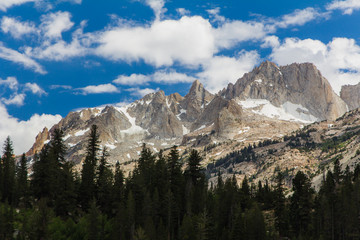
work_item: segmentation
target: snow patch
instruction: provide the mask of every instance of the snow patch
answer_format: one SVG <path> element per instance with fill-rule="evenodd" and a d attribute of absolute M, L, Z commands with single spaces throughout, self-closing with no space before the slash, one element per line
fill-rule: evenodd
<path fill-rule="evenodd" d="M 49 143 L 50 142 L 49 138 L 48 140 L 44 141 L 44 145 Z"/>
<path fill-rule="evenodd" d="M 70 143 L 68 143 L 69 148 L 70 147 L 72 147 L 76 146 L 76 144 Z"/>
<path fill-rule="evenodd" d="M 68 134 L 62 139 L 65 141 L 72 135 Z"/>
<path fill-rule="evenodd" d="M 132 106 L 132 104 L 131 104 L 124 107 L 116 108 L 119 112 L 121 112 L 126 116 L 129 121 L 131 125 L 131 127 L 125 130 L 121 130 L 120 132 L 126 134 L 132 135 L 134 134 L 145 133 L 148 131 L 137 125 L 136 124 L 136 118 L 130 116 L 128 112 L 127 113 L 128 108 Z"/>
<path fill-rule="evenodd" d="M 182 124 L 183 135 L 185 135 L 189 133 L 190 132 L 189 129 L 188 129 L 183 125 Z"/>
<path fill-rule="evenodd" d="M 75 133 L 74 136 L 81 136 L 85 134 L 86 132 L 90 130 L 90 128 L 88 128 L 84 130 L 80 130 Z"/>
<path fill-rule="evenodd" d="M 116 148 L 117 147 L 113 144 L 105 144 L 106 147 L 112 150 Z"/>
<path fill-rule="evenodd" d="M 197 129 L 194 131 L 198 131 L 205 128 L 206 126 L 207 125 L 203 125 L 201 126 Z"/>
<path fill-rule="evenodd" d="M 241 134 L 249 131 L 250 129 L 250 127 L 246 127 L 242 128 L 241 130 L 239 130 L 238 134 Z"/>
<path fill-rule="evenodd" d="M 244 101 L 239 101 L 239 103 L 243 108 L 248 109 L 252 109 L 252 112 L 271 118 L 276 118 L 281 120 L 294 121 L 302 122 L 307 123 L 311 123 L 317 121 L 318 119 L 312 115 L 310 113 L 308 109 L 299 104 L 295 104 L 290 102 L 285 102 L 281 107 L 277 107 L 272 104 L 266 99 L 248 99 Z"/>
<path fill-rule="evenodd" d="M 263 80 L 261 79 L 258 79 L 254 80 L 254 82 L 261 84 Z"/>
<path fill-rule="evenodd" d="M 129 153 L 127 154 L 127 158 L 131 159 L 131 157 Z"/>

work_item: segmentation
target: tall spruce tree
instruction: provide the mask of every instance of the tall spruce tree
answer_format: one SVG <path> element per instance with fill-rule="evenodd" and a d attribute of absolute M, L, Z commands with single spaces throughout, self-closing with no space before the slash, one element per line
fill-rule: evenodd
<path fill-rule="evenodd" d="M 79 191 L 80 192 L 79 196 L 79 200 L 83 209 L 83 210 L 87 210 L 90 206 L 89 204 L 92 199 L 95 198 L 96 188 L 96 168 L 98 161 L 98 153 L 100 149 L 99 145 L 100 143 L 99 138 L 98 129 L 96 125 L 92 125 L 90 133 L 88 140 L 88 143 L 86 151 L 86 156 L 84 161 L 82 170 L 81 175 L 81 183 Z"/>
<path fill-rule="evenodd" d="M 2 199 L 3 201 L 7 201 L 10 205 L 13 203 L 15 195 L 15 161 L 12 143 L 10 137 L 7 137 L 4 144 L 2 161 L 3 169 L 3 180 L 2 178 L 3 188 Z"/>
<path fill-rule="evenodd" d="M 111 210 L 112 196 L 112 194 L 113 174 L 109 167 L 109 165 L 107 161 L 107 159 L 109 155 L 108 151 L 106 147 L 104 147 L 100 159 L 99 165 L 97 169 L 96 188 L 97 186 L 97 201 L 99 205 L 102 212 L 110 214 Z"/>
<path fill-rule="evenodd" d="M 21 156 L 20 162 L 17 168 L 16 175 L 17 197 L 20 205 L 24 207 L 28 205 L 29 201 L 28 199 L 29 195 L 29 188 L 28 177 L 27 160 L 25 154 L 25 153 Z"/>

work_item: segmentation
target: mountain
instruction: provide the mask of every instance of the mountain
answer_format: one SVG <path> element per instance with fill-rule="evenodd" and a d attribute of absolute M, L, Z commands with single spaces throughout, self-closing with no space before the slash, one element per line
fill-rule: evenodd
<path fill-rule="evenodd" d="M 252 99 L 264 99 L 274 106 L 282 109 L 299 119 L 311 122 L 319 120 L 331 119 L 333 120 L 342 115 L 347 111 L 346 104 L 340 97 L 336 95 L 328 81 L 324 78 L 314 64 L 308 63 L 298 64 L 294 63 L 290 65 L 277 67 L 277 65 L 269 61 L 265 61 L 251 72 L 246 74 L 234 84 L 230 84 L 227 88 L 221 91 L 220 95 L 228 99 L 232 99 L 237 98 L 244 101 L 243 105 L 252 104 Z"/>
<path fill-rule="evenodd" d="M 282 173 L 285 178 L 287 186 L 289 187 L 294 176 L 300 170 L 308 175 L 312 180 L 314 187 L 319 187 L 327 170 L 332 169 L 336 160 L 339 160 L 342 170 L 345 171 L 348 165 L 350 171 L 353 171 L 355 167 L 360 161 L 360 109 L 355 109 L 345 114 L 341 117 L 334 121 L 329 120 L 313 123 L 286 136 L 280 139 L 272 140 L 265 140 L 253 145 L 249 145 L 245 147 L 236 147 L 235 143 L 229 142 L 204 151 L 205 155 L 214 155 L 227 149 L 232 149 L 216 161 L 207 167 L 207 172 L 211 182 L 216 182 L 218 172 L 221 172 L 224 178 L 230 178 L 235 174 L 239 181 L 243 179 L 245 175 L 249 178 L 251 182 L 257 183 L 259 180 L 274 183 L 277 173 Z"/>
<path fill-rule="evenodd" d="M 108 106 L 85 109 L 70 113 L 58 123 L 49 130 L 45 129 L 37 136 L 34 144 L 27 154 L 29 156 L 40 150 L 50 139 L 53 132 L 56 128 L 61 128 L 65 135 L 64 140 L 68 147 L 68 157 L 79 169 L 84 157 L 87 138 L 91 125 L 96 124 L 99 130 L 101 145 L 107 147 L 110 151 L 110 163 L 119 161 L 125 171 L 130 171 L 133 167 L 144 142 L 156 153 L 161 149 L 168 149 L 174 145 L 180 145 L 179 149 L 182 154 L 186 154 L 188 148 L 206 149 L 222 146 L 222 151 L 212 152 L 204 156 L 204 165 L 222 157 L 236 148 L 243 147 L 267 139 L 280 139 L 284 136 L 314 121 L 326 119 L 334 120 L 346 112 L 346 104 L 333 91 L 330 85 L 312 63 L 292 64 L 288 66 L 279 67 L 270 62 L 264 62 L 258 67 L 215 95 L 208 92 L 198 80 L 194 81 L 187 94 L 183 97 L 176 93 L 166 96 L 163 91 L 149 94 L 138 100 L 126 106 Z"/>
<path fill-rule="evenodd" d="M 346 85 L 342 86 L 340 94 L 340 97 L 345 101 L 351 111 L 352 110 L 360 107 L 360 83 L 359 83 L 355 85 Z"/>

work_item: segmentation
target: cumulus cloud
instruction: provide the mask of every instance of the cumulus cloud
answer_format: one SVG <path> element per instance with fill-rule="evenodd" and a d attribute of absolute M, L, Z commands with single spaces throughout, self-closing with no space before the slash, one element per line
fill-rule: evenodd
<path fill-rule="evenodd" d="M 340 10 L 344 13 L 343 14 L 351 15 L 353 12 L 353 11 L 358 10 L 360 9 L 360 1 L 358 0 L 348 0 L 342 1 L 336 0 L 327 5 L 327 10 Z"/>
<path fill-rule="evenodd" d="M 18 86 L 19 84 L 16 78 L 14 77 L 8 77 L 5 79 L 0 79 L 0 86 L 4 86 L 12 90 L 16 91 L 18 90 Z"/>
<path fill-rule="evenodd" d="M 20 106 L 24 105 L 24 101 L 26 96 L 24 93 L 16 94 L 18 93 L 14 94 L 9 98 L 1 98 L 1 102 L 5 104 L 6 105 L 13 105 Z"/>
<path fill-rule="evenodd" d="M 70 20 L 71 16 L 70 12 L 66 12 L 58 11 L 59 12 L 51 13 L 42 16 L 41 19 L 42 24 L 40 26 L 45 35 L 46 36 L 50 38 L 61 38 L 61 34 L 66 31 L 70 30 L 73 27 L 74 23 Z"/>
<path fill-rule="evenodd" d="M 0 42 L 0 58 L 16 63 L 23 65 L 25 68 L 33 70 L 41 74 L 45 74 L 46 72 L 41 65 L 34 60 L 24 54 L 21 53 L 12 49 L 4 47 L 2 42 Z"/>
<path fill-rule="evenodd" d="M 61 120 L 61 115 L 57 115 L 41 114 L 43 115 L 34 114 L 29 120 L 25 121 L 21 121 L 9 115 L 5 106 L 0 103 L 0 114 L 1 118 L 0 125 L 0 144 L 4 142 L 7 136 L 11 136 L 10 137 L 14 144 L 14 150 L 17 155 L 21 154 L 28 151 L 31 147 L 35 140 L 36 135 L 45 127 L 50 128 Z"/>
<path fill-rule="evenodd" d="M 39 84 L 33 83 L 26 83 L 25 86 L 25 90 L 30 91 L 34 94 L 37 95 L 41 96 L 42 95 L 46 95 L 47 93 L 39 86 L 37 85 Z"/>
<path fill-rule="evenodd" d="M 155 89 L 147 88 L 141 89 L 137 87 L 135 88 L 130 88 L 125 90 L 128 91 L 129 91 L 132 96 L 138 97 L 142 97 L 148 94 L 157 92 L 158 90 L 159 92 L 159 88 Z"/>
<path fill-rule="evenodd" d="M 35 33 L 36 33 L 36 28 L 34 24 L 35 23 L 27 22 L 22 22 L 14 18 L 3 16 L 0 23 L 1 27 L 1 29 L 4 33 L 8 33 L 17 39 L 21 38 L 24 35 Z"/>
<path fill-rule="evenodd" d="M 206 20 L 198 16 L 190 17 L 184 16 L 178 20 L 167 20 L 154 22 L 150 27 L 137 27 L 121 26 L 99 33 L 98 38 L 99 46 L 95 52 L 100 56 L 113 60 L 119 60 L 129 62 L 138 61 L 142 59 L 148 64 L 158 67 L 165 66 L 169 66 L 177 62 L 187 65 L 198 64 L 205 59 L 211 58 L 214 52 L 214 39 L 212 35 L 211 24 Z"/>
<path fill-rule="evenodd" d="M 150 82 L 165 83 L 169 84 L 183 82 L 191 82 L 195 80 L 195 78 L 187 75 L 188 74 L 179 73 L 174 70 L 159 70 L 161 71 L 156 71 L 155 73 L 147 75 L 139 74 L 123 75 L 119 75 L 113 82 L 117 84 L 126 85 L 139 85 L 144 84 Z"/>
<path fill-rule="evenodd" d="M 228 49 L 233 47 L 237 44 L 241 42 L 252 40 L 261 39 L 269 33 L 268 29 L 263 23 L 259 22 L 251 21 L 245 22 L 238 20 L 226 22 L 217 28 L 213 29 L 212 30 L 215 40 L 215 45 L 216 49 Z"/>
<path fill-rule="evenodd" d="M 190 11 L 184 8 L 177 8 L 176 10 L 178 14 L 182 16 L 187 15 L 191 14 L 190 13 Z"/>
<path fill-rule="evenodd" d="M 310 62 L 315 64 L 321 72 L 328 80 L 337 94 L 339 94 L 341 87 L 346 84 L 357 84 L 360 80 L 360 46 L 356 43 L 354 39 L 342 38 L 335 38 L 328 43 L 324 43 L 318 40 L 308 39 L 287 38 L 278 46 L 273 48 L 270 56 L 272 60 L 281 65 L 289 64 L 295 62 L 301 63 L 304 62 Z"/>
<path fill-rule="evenodd" d="M 109 93 L 116 93 L 120 91 L 113 85 L 109 83 L 109 84 L 91 85 L 87 86 L 83 88 L 79 88 L 78 90 L 80 90 L 84 95 L 91 94 Z"/>
<path fill-rule="evenodd" d="M 298 9 L 293 12 L 289 14 L 283 15 L 281 18 L 281 20 L 275 23 L 275 26 L 282 28 L 286 28 L 290 26 L 301 26 L 307 23 L 316 19 L 324 18 L 328 18 L 329 17 L 329 13 L 325 12 L 321 12 L 318 10 L 314 8 L 310 7 L 303 9 Z"/>
<path fill-rule="evenodd" d="M 236 57 L 218 56 L 211 59 L 203 65 L 203 71 L 197 74 L 197 76 L 200 80 L 210 92 L 215 93 L 219 91 L 229 83 L 233 83 L 245 73 L 251 71 L 256 64 L 258 63 L 259 59 L 259 54 L 255 51 L 245 52 L 247 51 L 241 51 Z"/>
<path fill-rule="evenodd" d="M 160 20 L 161 14 L 166 10 L 164 9 L 165 1 L 163 0 L 145 0 L 145 3 L 150 7 L 153 9 L 155 15 L 155 19 L 156 21 Z"/>
<path fill-rule="evenodd" d="M 38 0 L 1 0 L 0 3 L 0 9 L 1 11 L 5 11 L 9 8 L 29 2 L 35 2 Z"/>

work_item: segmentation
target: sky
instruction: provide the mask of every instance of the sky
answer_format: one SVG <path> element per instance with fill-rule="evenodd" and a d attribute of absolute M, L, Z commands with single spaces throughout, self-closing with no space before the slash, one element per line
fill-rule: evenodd
<path fill-rule="evenodd" d="M 193 0 L 104 0 L 0 0 L 0 145 L 8 135 L 13 141 L 16 154 L 26 152 L 32 145 L 37 134 L 45 126 L 50 127 L 71 111 L 108 104 L 124 105 L 160 89 L 168 95 L 175 92 L 185 95 L 194 79 L 199 79 L 210 92 L 217 92 L 266 60 L 272 61 L 279 65 L 306 62 L 314 63 L 331 84 L 335 92 L 339 93 L 342 85 L 360 83 L 360 0 L 309 0 L 297 1 L 279 0 L 275 1 L 261 0 L 243 1 L 231 0 L 213 1 Z"/>

